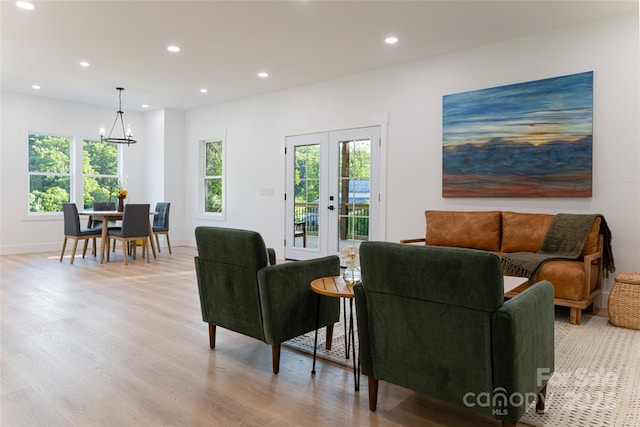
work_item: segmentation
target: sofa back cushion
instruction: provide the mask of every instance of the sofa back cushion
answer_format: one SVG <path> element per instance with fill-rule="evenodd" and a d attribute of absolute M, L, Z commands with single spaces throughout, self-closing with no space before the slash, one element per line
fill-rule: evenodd
<path fill-rule="evenodd" d="M 426 245 L 458 247 L 494 251 L 500 251 L 501 221 L 501 211 L 468 212 L 460 211 L 444 211 L 426 210 L 425 214 L 426 220 Z"/>
<path fill-rule="evenodd" d="M 550 214 L 541 214 L 510 212 L 506 211 L 502 213 L 502 239 L 500 251 L 504 253 L 517 252 L 537 252 L 541 247 L 554 215 Z M 600 218 L 596 218 L 590 231 L 588 239 L 582 254 L 583 256 L 598 251 L 598 237 L 600 225 Z"/>
<path fill-rule="evenodd" d="M 537 252 L 541 247 L 548 229 L 554 216 L 551 214 L 541 214 L 510 212 L 506 211 L 502 213 L 502 237 L 501 252 L 507 253 L 514 252 Z"/>
<path fill-rule="evenodd" d="M 598 242 L 600 232 L 600 228 L 601 218 L 597 216 L 590 231 L 588 239 L 584 249 L 582 253 L 582 256 L 590 254 L 599 251 Z"/>

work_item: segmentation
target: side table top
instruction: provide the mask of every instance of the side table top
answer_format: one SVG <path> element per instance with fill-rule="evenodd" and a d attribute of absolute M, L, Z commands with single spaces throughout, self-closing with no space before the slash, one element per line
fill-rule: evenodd
<path fill-rule="evenodd" d="M 323 295 L 333 297 L 354 298 L 353 285 L 348 285 L 341 276 L 332 276 L 330 277 L 324 277 L 313 280 L 310 285 L 313 292 Z"/>

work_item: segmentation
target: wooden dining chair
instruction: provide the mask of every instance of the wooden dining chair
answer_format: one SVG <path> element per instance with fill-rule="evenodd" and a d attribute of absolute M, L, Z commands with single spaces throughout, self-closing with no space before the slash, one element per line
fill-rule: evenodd
<path fill-rule="evenodd" d="M 147 262 L 150 262 L 149 249 L 150 229 L 149 218 L 150 204 L 125 204 L 122 221 L 122 226 L 118 228 L 109 228 L 107 232 L 107 237 L 110 241 L 112 239 L 121 241 L 123 254 L 124 264 L 128 266 L 128 255 L 127 247 L 131 246 L 133 259 L 136 259 L 136 240 L 143 240 L 143 258 L 146 252 L 147 258 Z M 109 261 L 109 251 L 107 251 L 107 261 Z"/>
<path fill-rule="evenodd" d="M 170 241 L 169 236 L 169 222 L 170 202 L 158 202 L 156 205 L 153 226 L 153 233 L 155 237 L 157 245 L 158 252 L 160 252 L 160 248 L 159 235 L 165 235 L 166 240 L 168 248 L 170 254 L 172 253 Z"/>
<path fill-rule="evenodd" d="M 79 216 L 76 204 L 74 203 L 63 203 L 64 231 L 64 238 L 60 258 L 60 262 L 62 262 L 64 255 L 68 238 L 74 240 L 74 244 L 70 261 L 70 264 L 73 264 L 75 257 L 77 246 L 79 240 L 84 240 L 84 246 L 82 256 L 84 259 L 86 252 L 89 238 L 93 240 L 93 255 L 96 256 L 96 248 L 95 239 L 101 237 L 101 228 L 81 228 Z"/>

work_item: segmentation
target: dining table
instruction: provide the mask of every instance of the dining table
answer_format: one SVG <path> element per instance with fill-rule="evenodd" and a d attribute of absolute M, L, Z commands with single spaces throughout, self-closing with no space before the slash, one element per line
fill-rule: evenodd
<path fill-rule="evenodd" d="M 93 220 L 102 220 L 102 226 L 100 258 L 100 263 L 102 264 L 104 259 L 105 249 L 109 249 L 107 246 L 108 242 L 107 235 L 109 221 L 122 221 L 124 212 L 119 211 L 103 211 L 85 210 L 79 213 L 79 215 L 88 216 L 88 226 L 90 227 Z M 150 219 L 149 226 L 149 238 L 152 251 L 154 258 L 157 258 L 156 249 L 153 237 L 153 224 Z M 152 216 L 158 212 L 150 211 L 148 215 Z"/>

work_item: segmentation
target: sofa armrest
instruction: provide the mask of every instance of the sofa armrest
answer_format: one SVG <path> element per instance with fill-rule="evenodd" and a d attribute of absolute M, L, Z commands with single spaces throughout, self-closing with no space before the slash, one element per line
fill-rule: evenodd
<path fill-rule="evenodd" d="M 260 307 L 263 319 L 265 341 L 270 344 L 277 344 L 315 329 L 318 298 L 320 299 L 319 327 L 325 326 L 337 322 L 339 318 L 340 306 L 339 298 L 335 298 L 320 296 L 312 291 L 310 285 L 311 281 L 321 277 L 336 276 L 340 274 L 340 261 L 337 256 L 333 255 L 322 258 L 285 263 L 266 267 L 258 270 L 258 288 L 260 296 Z"/>
<path fill-rule="evenodd" d="M 554 286 L 548 281 L 540 281 L 507 302 L 492 315 L 492 351 L 494 394 L 506 393 L 506 402 L 494 397 L 493 401 L 503 402 L 505 406 L 493 408 L 505 416 L 498 418 L 507 420 L 515 424 L 527 408 L 527 404 L 516 405 L 512 403 L 519 403 L 517 399 L 508 399 L 514 392 L 521 396 L 534 396 L 545 386 L 554 370 Z"/>
<path fill-rule="evenodd" d="M 420 243 L 420 242 L 424 243 L 426 242 L 426 238 L 415 238 L 411 239 L 406 239 L 400 240 L 400 243 L 403 244 Z"/>

